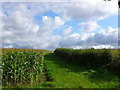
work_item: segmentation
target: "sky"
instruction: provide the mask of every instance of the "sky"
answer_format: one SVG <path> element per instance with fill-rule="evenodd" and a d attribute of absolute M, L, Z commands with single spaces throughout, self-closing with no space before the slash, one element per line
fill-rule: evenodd
<path fill-rule="evenodd" d="M 2 2 L 0 3 L 1 7 L 0 8 L 1 12 L 0 13 L 1 22 L 1 27 L 2 35 L 0 35 L 2 39 L 2 47 L 5 48 L 24 48 L 41 49 L 54 50 L 57 48 L 69 48 L 80 49 L 93 48 L 97 49 L 106 48 L 118 48 L 118 7 L 117 0 L 106 1 L 100 0 L 84 0 L 86 1 L 80 0 L 66 0 L 61 0 L 63 1 L 58 0 L 49 2 L 35 2 L 31 0 L 31 2 L 18 2 L 14 0 L 14 2 Z"/>

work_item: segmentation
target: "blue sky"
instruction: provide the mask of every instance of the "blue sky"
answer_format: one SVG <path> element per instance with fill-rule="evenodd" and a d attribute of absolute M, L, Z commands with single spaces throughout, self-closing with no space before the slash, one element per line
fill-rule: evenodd
<path fill-rule="evenodd" d="M 53 50 L 56 48 L 60 47 L 77 48 L 77 49 L 82 48 L 92 48 L 90 47 L 99 48 L 117 48 L 117 39 L 118 32 L 117 34 L 118 28 L 118 16 L 117 3 L 114 1 L 109 2 L 108 4 L 104 2 L 99 2 L 99 0 L 97 0 L 93 3 L 88 0 L 87 2 L 83 2 L 80 0 L 81 2 L 79 3 L 46 3 L 48 2 L 42 3 L 18 3 L 12 2 L 14 3 L 3 3 L 1 15 L 3 19 L 2 20 L 3 24 L 2 28 L 3 36 L 2 34 L 3 40 L 3 47 L 11 48 L 22 47 L 32 48 L 39 49 L 44 49 Z M 100 9 L 99 5 L 103 5 Z M 87 43 L 88 45 L 85 44 Z M 89 47 L 84 47 L 87 46 Z"/>
<path fill-rule="evenodd" d="M 110 26 L 114 28 L 118 28 L 118 16 L 116 15 L 112 15 L 114 16 L 110 16 L 109 18 L 99 21 L 98 24 L 100 25 L 105 29 L 107 29 L 108 26 Z"/>

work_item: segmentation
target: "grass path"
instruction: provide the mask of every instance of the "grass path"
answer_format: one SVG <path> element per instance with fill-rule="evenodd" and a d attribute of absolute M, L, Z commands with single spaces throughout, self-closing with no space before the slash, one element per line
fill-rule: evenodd
<path fill-rule="evenodd" d="M 54 55 L 56 54 L 52 53 L 46 53 L 44 58 L 45 60 L 45 64 L 48 71 L 48 74 L 52 77 L 53 81 L 48 81 L 42 84 L 42 85 L 46 87 L 63 88 L 101 88 L 99 87 L 104 88 L 111 88 L 118 87 L 118 84 L 120 84 L 118 81 L 118 77 L 114 75 L 107 73 L 101 73 L 97 71 L 89 69 L 89 68 L 84 67 L 73 64 L 61 59 Z"/>

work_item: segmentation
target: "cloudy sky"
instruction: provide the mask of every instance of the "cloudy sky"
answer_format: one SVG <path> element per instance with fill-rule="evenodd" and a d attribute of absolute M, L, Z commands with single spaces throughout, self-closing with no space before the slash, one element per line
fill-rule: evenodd
<path fill-rule="evenodd" d="M 64 0 L 68 2 L 61 1 L 57 2 L 59 0 L 56 0 L 56 2 L 6 2 L 2 2 L 0 5 L 2 5 L 0 15 L 2 25 L 1 29 L 2 29 L 2 41 L 2 47 L 7 48 L 24 48 L 43 49 L 54 50 L 54 49 L 59 47 L 76 48 L 76 49 L 83 48 L 118 48 L 118 7 L 117 0 L 106 1 L 98 0 Z"/>

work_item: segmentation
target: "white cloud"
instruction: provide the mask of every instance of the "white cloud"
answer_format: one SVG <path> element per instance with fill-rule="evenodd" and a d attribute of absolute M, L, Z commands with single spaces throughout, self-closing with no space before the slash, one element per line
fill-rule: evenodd
<path fill-rule="evenodd" d="M 76 45 L 80 38 L 80 34 L 76 33 L 72 33 L 74 34 L 71 34 L 67 36 L 62 37 L 62 38 L 59 44 L 60 47 L 71 47 L 75 45 Z"/>
<path fill-rule="evenodd" d="M 117 43 L 117 29 L 113 29 L 112 27 L 109 27 L 108 30 L 101 30 L 97 33 L 92 33 L 91 31 L 95 30 L 100 27 L 96 22 L 100 20 L 108 17 L 112 15 L 117 15 L 117 4 L 113 1 L 108 3 L 98 2 L 100 0 L 93 2 L 89 0 L 87 1 L 89 2 L 84 2 L 80 0 L 82 2 L 78 3 L 28 3 L 3 3 L 3 10 L 2 15 L 0 12 L 0 16 L 2 16 L 2 36 L 3 42 L 2 40 L 3 47 L 10 47 L 35 48 L 50 49 L 54 49 L 58 47 L 65 47 L 82 48 L 93 45 L 96 46 L 103 44 L 108 46 L 111 45 L 114 47 L 114 44 Z M 74 20 L 76 19 L 82 19 L 85 21 L 81 23 L 80 24 L 80 25 L 84 31 L 84 33 L 74 33 L 73 27 L 71 26 L 70 26 L 63 30 L 62 34 L 58 35 L 52 34 L 53 30 L 55 30 L 59 28 L 65 24 L 67 20 Z M 58 15 L 53 17 L 45 15 L 46 16 L 43 15 L 41 20 L 37 20 L 44 23 L 41 24 L 43 25 L 39 25 L 34 22 L 35 16 L 40 15 L 47 11 L 51 11 Z M 89 31 L 89 33 L 87 32 L 85 31 Z"/>
<path fill-rule="evenodd" d="M 38 32 L 39 28 L 39 27 L 40 26 L 36 25 L 32 27 L 33 32 L 36 33 Z"/>
<path fill-rule="evenodd" d="M 8 46 L 4 46 L 4 48 L 13 48 L 13 46 L 11 45 L 6 45 Z"/>
<path fill-rule="evenodd" d="M 113 49 L 114 47 L 115 46 L 107 45 L 96 45 L 98 46 L 93 46 L 90 48 L 100 49 L 105 48 L 109 49 Z"/>
<path fill-rule="evenodd" d="M 93 48 L 91 47 L 96 48 L 117 48 L 118 42 L 118 30 L 111 27 L 108 27 L 108 30 L 101 30 L 97 33 L 91 33 L 93 32 L 89 33 L 85 32 L 83 33 L 77 34 L 79 33 L 74 33 L 65 37 L 62 37 L 62 39 L 60 43 L 60 46 L 64 47 L 83 48 Z"/>
<path fill-rule="evenodd" d="M 62 35 L 65 36 L 70 35 L 72 32 L 73 27 L 71 26 L 67 27 L 64 31 L 63 29 Z"/>
<path fill-rule="evenodd" d="M 43 24 L 40 28 L 37 34 L 41 36 L 46 36 L 51 34 L 53 30 L 57 29 L 58 28 L 63 25 L 64 25 L 65 21 L 64 23 L 64 19 L 63 21 L 59 16 L 56 16 L 53 18 L 49 16 L 43 16 L 42 18 Z"/>
<path fill-rule="evenodd" d="M 30 17 L 28 13 L 31 11 L 27 10 L 29 11 L 23 9 L 28 7 L 24 7 L 25 4 L 22 5 L 21 2 L 19 7 L 19 5 L 13 8 L 16 10 L 14 10 L 7 8 L 6 10 L 10 11 L 9 15 L 8 16 L 5 12 L 3 18 L 2 36 L 3 42 L 2 40 L 3 47 L 10 47 L 8 46 L 23 48 L 39 48 L 48 49 L 52 49 L 56 48 L 56 47 L 60 38 L 58 35 L 51 35 L 51 34 L 53 30 L 58 28 L 62 25 L 64 24 L 64 20 L 63 20 L 58 16 L 54 16 L 56 17 L 52 18 L 48 16 L 43 16 L 41 21 L 43 22 L 43 26 L 41 27 L 38 25 L 34 23 L 34 20 L 32 12 Z"/>
<path fill-rule="evenodd" d="M 101 30 L 97 33 L 93 35 L 93 36 L 88 38 L 87 42 L 93 45 L 101 45 L 101 44 L 105 46 L 106 45 L 110 46 L 108 45 L 110 45 L 114 47 L 115 49 L 118 44 L 118 29 L 115 29 L 111 27 L 108 27 L 108 30 Z"/>
<path fill-rule="evenodd" d="M 81 22 L 83 23 L 79 23 L 79 25 L 81 28 L 81 30 L 83 30 L 87 32 L 97 30 L 95 29 L 100 28 L 99 24 L 98 26 L 96 22 Z"/>
<path fill-rule="evenodd" d="M 53 8 L 54 12 L 55 12 L 59 13 L 61 16 L 72 19 L 81 19 L 81 18 L 87 21 L 92 21 L 90 20 L 94 21 L 97 21 L 108 17 L 112 15 L 117 15 L 118 13 L 118 3 L 117 5 L 116 1 L 106 2 L 102 1 L 104 2 L 100 2 L 96 0 L 97 1 L 90 1 L 92 0 L 85 1 L 79 0 L 82 2 L 70 3 L 58 3 L 57 6 L 55 6 L 54 10 Z M 62 9 L 57 9 L 60 8 Z"/>

